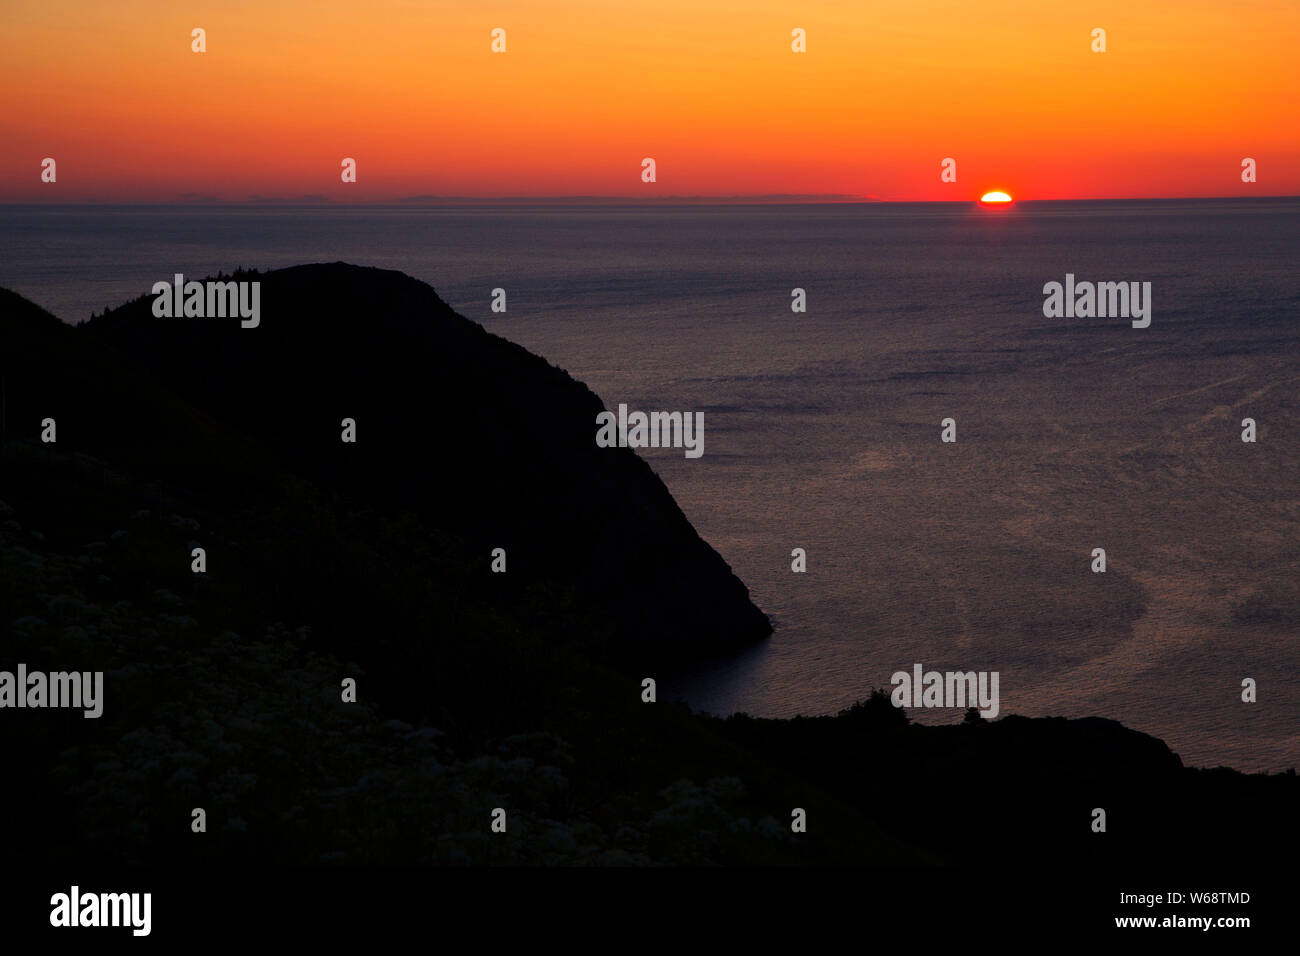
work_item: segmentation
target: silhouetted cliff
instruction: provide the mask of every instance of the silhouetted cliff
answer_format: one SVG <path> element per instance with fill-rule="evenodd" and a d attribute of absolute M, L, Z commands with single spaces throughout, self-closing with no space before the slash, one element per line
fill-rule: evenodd
<path fill-rule="evenodd" d="M 240 278 L 261 281 L 261 325 L 243 330 L 237 321 L 155 319 L 147 296 L 88 323 L 84 333 L 131 356 L 195 408 L 262 441 L 286 467 L 340 492 L 344 501 L 407 508 L 465 541 L 467 560 L 487 564 L 493 548 L 506 548 L 509 572 L 493 584 L 519 590 L 541 584 L 566 587 L 610 624 L 613 640 L 671 656 L 721 652 L 767 636 L 771 627 L 726 564 L 695 532 L 652 469 L 631 450 L 597 448 L 595 418 L 604 406 L 590 390 L 561 370 L 457 315 L 426 285 L 403 274 L 340 264 L 299 267 Z M 339 440 L 344 417 L 357 421 L 358 443 L 348 446 Z"/>

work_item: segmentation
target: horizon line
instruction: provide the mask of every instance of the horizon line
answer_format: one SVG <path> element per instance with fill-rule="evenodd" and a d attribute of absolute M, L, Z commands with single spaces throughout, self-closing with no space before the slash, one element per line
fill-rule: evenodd
<path fill-rule="evenodd" d="M 425 195 L 384 199 L 339 201 L 323 195 L 307 195 L 299 197 L 252 197 L 230 199 L 212 196 L 146 200 L 90 198 L 46 200 L 0 200 L 0 206 L 61 206 L 84 205 L 111 206 L 331 206 L 342 207 L 357 206 L 520 205 L 569 205 L 576 206 L 623 205 L 638 206 L 661 205 L 959 205 L 979 203 L 980 197 L 961 199 L 882 199 L 877 197 L 827 194 L 681 195 L 654 197 L 578 195 L 519 196 L 447 196 Z M 1242 201 L 1300 199 L 1300 194 L 1269 194 L 1257 196 L 1128 196 L 1106 197 L 1041 197 L 1013 200 L 1013 204 L 1048 202 L 1068 202 L 1087 203 L 1120 202 Z"/>

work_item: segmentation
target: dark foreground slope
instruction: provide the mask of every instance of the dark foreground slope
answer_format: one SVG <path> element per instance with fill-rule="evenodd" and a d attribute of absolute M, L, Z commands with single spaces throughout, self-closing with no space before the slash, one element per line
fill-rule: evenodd
<path fill-rule="evenodd" d="M 263 281 L 262 325 L 151 318 L 145 299 L 75 329 L 0 290 L 0 357 L 6 435 L 0 455 L 0 669 L 106 671 L 104 717 L 44 710 L 0 710 L 9 851 L 41 860 L 237 862 L 950 863 L 970 869 L 1010 862 L 1064 868 L 1100 861 L 1233 861 L 1244 847 L 1294 844 L 1296 779 L 1186 770 L 1162 743 L 1107 721 L 1004 720 L 943 728 L 917 728 L 879 697 L 837 717 L 785 721 L 702 718 L 677 705 L 641 703 L 641 678 L 702 651 L 715 653 L 766 633 L 766 623 L 720 558 L 694 533 L 652 472 L 629 452 L 594 449 L 595 396 L 563 373 L 451 313 L 427 286 L 397 274 L 334 264 L 238 277 Z M 507 548 L 507 574 L 489 572 L 491 548 Z M 358 443 L 339 441 L 341 418 L 357 419 Z M 57 419 L 58 443 L 38 441 L 44 417 Z M 792 808 L 808 811 L 808 833 L 790 833 Z M 507 834 L 489 830 L 494 807 L 509 811 Z M 208 572 L 190 573 L 190 551 L 206 548 Z M 357 679 L 358 703 L 341 703 L 340 681 Z M 1107 809 L 1108 833 L 1090 832 L 1093 808 Z M 190 832 L 193 808 L 207 810 L 208 833 Z"/>

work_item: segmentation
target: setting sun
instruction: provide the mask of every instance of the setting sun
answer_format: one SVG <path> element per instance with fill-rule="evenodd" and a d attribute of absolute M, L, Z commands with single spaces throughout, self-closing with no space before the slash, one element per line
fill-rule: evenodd
<path fill-rule="evenodd" d="M 985 194 L 981 197 L 981 202 L 994 204 L 1001 203 L 1009 203 L 1013 200 L 1007 193 L 1000 191 L 993 191 Z"/>

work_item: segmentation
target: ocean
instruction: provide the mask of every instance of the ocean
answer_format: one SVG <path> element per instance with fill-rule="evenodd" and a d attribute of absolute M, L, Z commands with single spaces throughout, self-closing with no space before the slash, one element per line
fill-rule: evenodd
<path fill-rule="evenodd" d="M 0 206 L 0 282 L 72 323 L 147 292 L 157 280 L 337 260 L 400 270 L 431 284 L 455 310 L 550 360 L 593 388 L 610 408 L 704 412 L 704 456 L 692 460 L 677 449 L 642 450 L 700 533 L 729 562 L 776 625 L 772 639 L 728 661 L 660 680 L 660 690 L 708 712 L 782 716 L 835 713 L 919 663 L 927 670 L 998 671 L 1001 714 L 1108 717 L 1165 740 L 1189 765 L 1275 771 L 1295 766 L 1300 746 L 1300 199 L 1019 203 L 1001 210 L 961 203 L 752 206 Z M 1151 326 L 1135 329 L 1127 318 L 1045 317 L 1043 285 L 1074 281 L 1151 283 Z M 958 721 L 960 710 L 912 710 L 921 723 Z M 793 549 L 805 549 L 807 572 L 791 572 Z M 941 420 L 954 419 L 957 441 L 941 442 Z M 505 289 L 507 312 L 492 312 L 493 289 Z M 793 289 L 804 289 L 807 312 L 791 311 Z M 1256 421 L 1257 441 L 1241 441 L 1244 418 Z M 1242 702 L 1244 680 L 1256 682 L 1257 702 Z M 1095 548 L 1105 549 L 1106 573 L 1093 573 Z"/>

